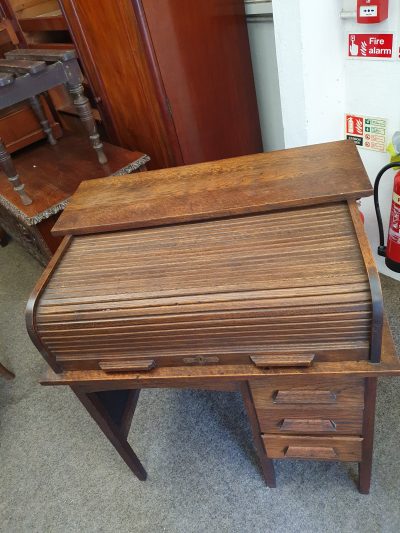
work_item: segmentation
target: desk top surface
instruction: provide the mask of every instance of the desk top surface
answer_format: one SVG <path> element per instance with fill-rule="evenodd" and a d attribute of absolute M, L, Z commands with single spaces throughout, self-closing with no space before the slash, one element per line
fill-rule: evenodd
<path fill-rule="evenodd" d="M 111 177 L 82 182 L 70 203 L 53 228 L 53 235 L 94 233 L 155 226 L 263 212 L 279 209 L 319 204 L 363 197 L 372 195 L 372 188 L 354 143 L 349 140 L 329 143 L 234 158 L 125 176 Z"/>

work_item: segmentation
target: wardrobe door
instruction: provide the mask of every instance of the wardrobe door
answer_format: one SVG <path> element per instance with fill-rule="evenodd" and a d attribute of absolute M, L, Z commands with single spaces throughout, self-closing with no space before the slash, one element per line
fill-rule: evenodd
<path fill-rule="evenodd" d="M 80 58 L 94 94 L 108 135 L 111 141 L 124 147 L 145 152 L 151 156 L 150 168 L 162 168 L 178 164 L 181 158 L 171 118 L 163 108 L 167 106 L 160 90 L 155 83 L 154 66 L 149 62 L 148 52 L 131 0 L 120 0 L 116 1 L 104 0 L 89 1 L 85 0 L 59 0 Z"/>
<path fill-rule="evenodd" d="M 145 18 L 175 126 L 185 164 L 201 162 L 262 151 L 262 145 L 243 0 L 133 0 L 136 6 L 141 7 Z"/>

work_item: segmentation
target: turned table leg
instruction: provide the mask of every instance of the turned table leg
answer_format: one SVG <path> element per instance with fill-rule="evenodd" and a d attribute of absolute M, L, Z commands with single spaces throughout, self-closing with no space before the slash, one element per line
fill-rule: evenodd
<path fill-rule="evenodd" d="M 276 483 L 275 473 L 273 461 L 267 457 L 261 437 L 261 432 L 248 381 L 244 383 L 240 385 L 240 389 L 249 420 L 255 447 L 261 466 L 262 472 L 266 483 L 269 488 L 276 488 Z"/>
<path fill-rule="evenodd" d="M 68 87 L 69 91 L 73 97 L 73 102 L 77 109 L 80 118 L 88 133 L 94 149 L 96 151 L 99 163 L 103 164 L 107 163 L 107 158 L 103 150 L 103 146 L 99 135 L 88 98 L 84 94 L 84 89 L 81 83 L 69 84 Z"/>
<path fill-rule="evenodd" d="M 146 480 L 147 474 L 141 463 L 127 441 L 129 430 L 139 395 L 140 389 L 128 390 L 120 390 L 96 392 L 86 392 L 80 388 L 72 386 L 73 391 L 114 447 L 118 453 L 139 480 Z"/>
<path fill-rule="evenodd" d="M 30 205 L 32 201 L 25 191 L 24 186 L 20 180 L 19 176 L 16 170 L 9 154 L 2 140 L 0 138 L 0 166 L 7 176 L 14 189 L 19 195 L 23 204 L 26 205 Z"/>
<path fill-rule="evenodd" d="M 47 119 L 42 105 L 38 96 L 34 96 L 28 99 L 32 108 L 40 123 L 43 130 L 47 136 L 48 141 L 50 145 L 54 145 L 58 143 L 57 142 L 53 135 L 51 127 Z"/>
<path fill-rule="evenodd" d="M 15 378 L 15 374 L 8 370 L 5 366 L 0 363 L 0 375 L 6 379 L 9 380 L 11 380 Z"/>

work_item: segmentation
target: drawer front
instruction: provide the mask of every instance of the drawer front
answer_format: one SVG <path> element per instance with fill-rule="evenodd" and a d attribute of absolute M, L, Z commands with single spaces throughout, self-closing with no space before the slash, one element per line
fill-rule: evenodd
<path fill-rule="evenodd" d="M 304 376 L 290 376 L 267 381 L 254 381 L 250 383 L 253 398 L 257 411 L 279 409 L 286 407 L 293 409 L 299 409 L 306 407 L 317 413 L 321 409 L 332 407 L 339 408 L 362 409 L 364 404 L 364 378 L 324 378 Z"/>
<path fill-rule="evenodd" d="M 315 435 L 316 434 L 337 434 L 362 435 L 363 414 L 363 410 L 359 409 L 345 410 L 313 406 L 309 408 L 304 407 L 300 410 L 289 409 L 286 407 L 282 409 L 262 410 L 258 410 L 258 415 L 261 431 L 266 433 Z"/>
<path fill-rule="evenodd" d="M 349 461 L 360 462 L 362 457 L 362 438 L 354 437 L 329 437 L 277 435 L 263 435 L 262 437 L 267 456 L 272 459 L 293 459 L 314 460 Z"/>

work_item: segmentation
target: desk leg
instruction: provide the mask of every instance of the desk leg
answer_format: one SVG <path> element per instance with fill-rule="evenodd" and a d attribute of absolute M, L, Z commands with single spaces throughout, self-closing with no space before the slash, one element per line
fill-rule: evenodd
<path fill-rule="evenodd" d="M 370 490 L 372 467 L 374 431 L 375 411 L 377 387 L 377 378 L 366 378 L 365 389 L 363 435 L 362 460 L 359 464 L 359 492 L 363 494 L 368 494 Z"/>
<path fill-rule="evenodd" d="M 240 385 L 240 389 L 251 427 L 254 443 L 261 466 L 264 478 L 266 483 L 269 488 L 276 488 L 276 483 L 275 473 L 273 461 L 267 457 L 262 440 L 260 428 L 250 389 L 248 382 L 245 382 Z"/>
<path fill-rule="evenodd" d="M 136 476 L 141 480 L 146 480 L 147 474 L 141 463 L 127 441 L 129 430 L 139 395 L 140 389 L 93 392 L 86 392 L 81 388 L 77 386 L 71 386 L 73 391 L 114 447 L 121 457 Z"/>

